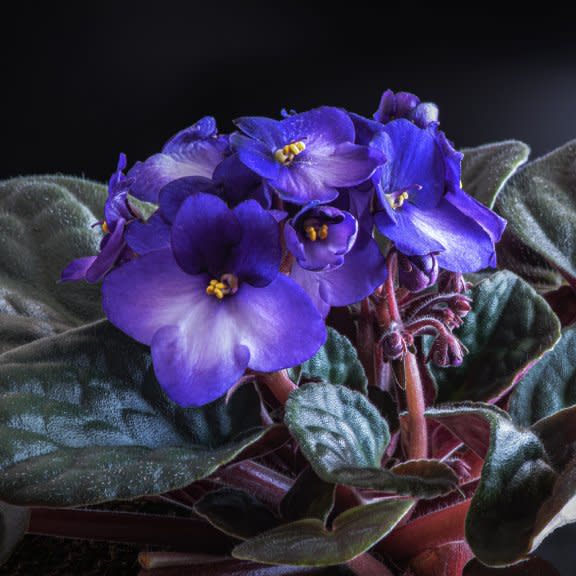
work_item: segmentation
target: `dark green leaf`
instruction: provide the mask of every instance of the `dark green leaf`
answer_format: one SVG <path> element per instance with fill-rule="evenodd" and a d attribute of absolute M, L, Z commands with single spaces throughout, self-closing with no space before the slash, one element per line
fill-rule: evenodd
<path fill-rule="evenodd" d="M 421 463 L 420 471 L 427 469 L 424 474 L 400 473 L 381 468 L 381 461 L 390 439 L 387 423 L 363 395 L 345 387 L 322 383 L 314 383 L 302 387 L 291 394 L 286 406 L 285 421 L 294 437 L 299 441 L 301 450 L 318 476 L 327 482 L 337 483 L 423 497 L 432 497 L 449 492 L 454 488 L 456 476 L 448 466 L 438 462 Z"/>
<path fill-rule="evenodd" d="M 552 351 L 547 354 L 534 366 L 526 373 L 515 387 L 510 398 L 509 411 L 513 419 L 520 425 L 528 426 L 562 409 L 576 404 L 576 326 L 564 330 L 560 341 Z"/>
<path fill-rule="evenodd" d="M 207 494 L 194 505 L 195 512 L 206 519 L 217 528 L 228 535 L 241 539 L 251 538 L 263 532 L 276 527 L 279 523 L 278 518 L 260 501 L 255 497 L 245 492 L 233 489 L 226 488 Z"/>
<path fill-rule="evenodd" d="M 474 148 L 463 149 L 464 157 L 462 163 L 462 184 L 465 191 L 482 203 L 492 208 L 497 197 L 506 182 L 521 164 L 526 162 L 531 149 L 524 143 L 517 141 L 504 141 L 484 145 Z"/>
<path fill-rule="evenodd" d="M 390 532 L 412 507 L 413 501 L 409 499 L 387 499 L 371 504 L 355 507 L 344 512 L 335 519 L 331 531 L 326 530 L 322 521 L 317 519 L 306 519 L 281 526 L 271 531 L 262 534 L 237 546 L 233 551 L 233 557 L 270 564 L 280 564 L 310 566 L 318 566 L 335 565 L 349 561 L 364 552 Z"/>
<path fill-rule="evenodd" d="M 45 338 L 0 355 L 0 498 L 15 504 L 69 506 L 115 499 L 124 499 L 176 489 L 208 475 L 261 437 L 259 396 L 251 385 L 242 386 L 232 397 L 228 404 L 222 399 L 200 409 L 184 409 L 169 401 L 156 382 L 148 350 L 121 333 L 104 320 L 51 338 Z"/>
<path fill-rule="evenodd" d="M 368 384 L 366 375 L 355 348 L 347 337 L 338 333 L 335 329 L 328 327 L 328 334 L 326 342 L 314 356 L 300 366 L 290 370 L 290 376 L 296 383 L 303 379 L 328 382 L 332 384 L 340 384 L 361 392 L 366 393 Z"/>
<path fill-rule="evenodd" d="M 447 406 L 427 411 L 428 415 L 446 426 L 466 442 L 472 435 L 467 423 L 473 424 L 472 418 L 484 420 L 489 430 L 489 443 L 480 482 L 471 504 L 466 523 L 466 535 L 468 542 L 476 557 L 485 564 L 495 566 L 511 564 L 520 560 L 532 551 L 534 534 L 540 532 L 537 523 L 547 500 L 551 495 L 557 475 L 550 463 L 542 442 L 534 432 L 519 429 L 504 412 L 482 405 L 476 406 L 470 404 L 462 406 Z M 470 446 L 480 453 L 482 441 Z M 484 437 L 485 431 L 476 426 L 480 436 Z"/>
<path fill-rule="evenodd" d="M 398 407 L 391 393 L 374 386 L 369 386 L 368 391 L 368 397 L 370 401 L 378 410 L 387 423 L 392 434 L 396 432 L 399 428 L 399 422 Z"/>
<path fill-rule="evenodd" d="M 103 316 L 100 305 L 99 287 L 82 283 L 57 284 L 62 270 L 73 258 L 91 255 L 97 252 L 101 234 L 98 228 L 91 228 L 92 224 L 100 219 L 107 193 L 105 186 L 81 179 L 61 176 L 14 178 L 0 183 L 0 353 L 42 337 L 50 336 L 95 320 Z"/>
<path fill-rule="evenodd" d="M 576 141 L 571 141 L 562 147 L 522 168 L 508 182 L 498 197 L 495 209 L 508 220 L 508 227 L 511 233 L 536 252 L 573 277 L 576 277 Z"/>
<path fill-rule="evenodd" d="M 283 498 L 280 505 L 280 511 L 283 518 L 288 521 L 293 521 L 308 518 L 316 518 L 325 522 L 333 507 L 335 494 L 335 485 L 321 479 L 317 475 L 311 468 L 307 467 L 298 477 L 290 489 Z"/>
<path fill-rule="evenodd" d="M 454 332 L 470 351 L 460 368 L 434 369 L 439 391 L 439 401 L 488 400 L 501 394 L 513 385 L 517 375 L 551 349 L 560 337 L 560 323 L 544 299 L 528 284 L 509 271 L 501 271 L 476 285 L 470 293 L 473 300 L 473 309 L 465 319 L 463 326 Z"/>
<path fill-rule="evenodd" d="M 30 517 L 30 510 L 27 508 L 19 507 L 0 502 L 0 566 L 9 558 L 12 552 L 27 531 Z"/>

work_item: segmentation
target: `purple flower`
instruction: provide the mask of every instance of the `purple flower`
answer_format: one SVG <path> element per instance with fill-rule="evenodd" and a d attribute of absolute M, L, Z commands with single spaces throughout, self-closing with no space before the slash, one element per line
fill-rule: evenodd
<path fill-rule="evenodd" d="M 408 256 L 420 256 L 436 252 L 439 267 L 456 272 L 473 272 L 496 264 L 495 243 L 500 239 L 506 223 L 503 219 L 466 194 L 460 187 L 460 166 L 462 155 L 454 150 L 443 133 L 434 126 L 424 130 L 404 118 L 384 124 L 383 129 L 371 142 L 386 155 L 388 162 L 377 171 L 373 178 L 382 209 L 374 216 L 379 231 L 394 242 L 399 251 Z"/>
<path fill-rule="evenodd" d="M 378 109 L 374 115 L 376 121 L 384 124 L 399 118 L 404 118 L 414 122 L 419 128 L 425 128 L 438 122 L 438 107 L 432 103 L 422 103 L 418 97 L 413 94 L 406 92 L 399 92 L 395 94 L 392 90 L 386 90 L 382 95 Z"/>
<path fill-rule="evenodd" d="M 205 117 L 195 124 L 172 137 L 164 146 L 161 153 L 155 154 L 143 162 L 136 163 L 129 172 L 128 176 L 134 179 L 130 192 L 136 197 L 147 202 L 157 203 L 160 191 L 164 186 L 170 182 L 183 177 L 196 176 L 211 178 L 217 165 L 223 160 L 228 151 L 228 142 L 226 137 L 217 135 L 215 118 Z"/>
<path fill-rule="evenodd" d="M 257 371 L 270 372 L 299 364 L 313 355 L 325 340 L 325 324 L 305 293 L 289 278 L 279 272 L 281 253 L 279 225 L 255 200 L 248 200 L 231 209 L 219 198 L 211 194 L 197 193 L 185 199 L 174 221 L 172 231 L 172 250 L 164 249 L 153 251 L 130 262 L 108 275 L 103 283 L 103 306 L 110 321 L 133 338 L 150 346 L 157 379 L 172 399 L 183 406 L 199 406 L 210 402 L 226 393 L 248 368 Z"/>
<path fill-rule="evenodd" d="M 336 108 L 323 107 L 306 112 L 289 116 L 281 120 L 258 117 L 241 118 L 235 122 L 245 135 L 233 134 L 230 140 L 240 159 L 245 165 L 268 181 L 283 199 L 298 204 L 306 204 L 313 201 L 328 202 L 338 197 L 338 188 L 356 185 L 368 179 L 377 167 L 385 161 L 378 150 L 354 144 L 355 136 L 354 125 L 347 113 Z"/>
<path fill-rule="evenodd" d="M 373 221 L 370 211 L 369 194 L 367 190 L 345 190 L 338 200 L 345 213 L 353 214 L 358 226 L 356 239 L 350 250 L 344 254 L 342 264 L 335 268 L 316 271 L 304 268 L 297 259 L 292 265 L 290 275 L 307 293 L 323 317 L 327 316 L 331 307 L 345 306 L 358 302 L 369 295 L 386 280 L 386 267 L 385 260 L 377 244 L 372 237 Z M 350 225 L 349 219 L 343 230 Z"/>
<path fill-rule="evenodd" d="M 439 271 L 438 262 L 434 254 L 430 254 L 421 256 L 406 256 L 400 253 L 398 256 L 398 272 L 400 285 L 413 293 L 417 293 L 426 289 L 434 285 L 438 279 Z"/>
<path fill-rule="evenodd" d="M 85 280 L 91 283 L 95 283 L 101 280 L 115 265 L 132 257 L 132 251 L 127 247 L 124 236 L 127 224 L 139 217 L 128 203 L 128 191 L 132 182 L 132 178 L 126 178 L 123 173 L 126 165 L 126 156 L 121 153 L 116 171 L 109 180 L 108 196 L 104 210 L 105 219 L 97 223 L 101 228 L 104 235 L 100 244 L 100 251 L 98 255 L 80 258 L 73 261 L 64 269 L 61 275 L 61 281 L 70 281 Z"/>
<path fill-rule="evenodd" d="M 345 255 L 350 251 L 354 244 L 358 233 L 358 224 L 353 215 L 332 206 L 313 206 L 302 209 L 292 220 L 286 223 L 284 230 L 284 235 L 287 247 L 294 256 L 299 265 L 306 270 L 319 271 L 328 271 L 339 267 L 343 264 Z"/>

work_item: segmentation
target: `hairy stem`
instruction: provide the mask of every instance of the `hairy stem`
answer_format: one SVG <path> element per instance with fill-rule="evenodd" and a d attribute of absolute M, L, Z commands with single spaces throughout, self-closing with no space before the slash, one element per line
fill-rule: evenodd
<path fill-rule="evenodd" d="M 425 398 L 416 356 L 411 353 L 407 353 L 404 359 L 404 364 L 407 408 L 408 412 L 408 442 L 406 443 L 409 459 L 420 459 L 427 458 L 428 452 L 428 444 L 426 420 L 424 415 L 425 409 Z"/>

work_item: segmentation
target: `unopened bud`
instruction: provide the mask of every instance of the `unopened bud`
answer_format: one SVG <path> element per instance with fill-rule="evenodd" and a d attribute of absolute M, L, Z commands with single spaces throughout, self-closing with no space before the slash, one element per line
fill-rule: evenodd
<path fill-rule="evenodd" d="M 411 292 L 416 293 L 424 290 L 435 284 L 438 278 L 439 269 L 436 257 L 432 254 L 420 256 L 407 256 L 402 254 L 398 254 L 398 272 L 400 285 L 407 289 Z"/>
<path fill-rule="evenodd" d="M 447 293 L 452 292 L 462 293 L 467 291 L 471 288 L 472 284 L 466 281 L 461 273 L 444 271 L 440 275 L 438 281 L 438 286 L 439 292 Z"/>
<path fill-rule="evenodd" d="M 472 309 L 471 302 L 470 298 L 462 295 L 458 295 L 451 300 L 449 304 L 450 308 L 463 319 Z"/>
<path fill-rule="evenodd" d="M 458 339 L 452 335 L 440 335 L 435 339 L 429 352 L 427 360 L 432 362 L 438 366 L 443 367 L 456 367 L 461 365 L 467 350 L 463 344 Z"/>
<path fill-rule="evenodd" d="M 386 361 L 396 360 L 404 357 L 407 351 L 408 345 L 402 333 L 398 328 L 393 327 L 382 336 L 380 343 L 381 343 L 383 359 Z"/>

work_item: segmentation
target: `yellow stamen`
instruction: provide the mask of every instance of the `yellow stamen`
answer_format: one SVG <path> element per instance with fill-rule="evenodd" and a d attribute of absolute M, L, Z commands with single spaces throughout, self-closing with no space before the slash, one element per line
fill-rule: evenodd
<path fill-rule="evenodd" d="M 296 141 L 291 143 L 284 146 L 283 148 L 279 149 L 274 153 L 274 157 L 276 161 L 286 166 L 290 165 L 293 161 L 295 157 L 302 153 L 306 148 L 305 141 Z"/>
<path fill-rule="evenodd" d="M 238 289 L 238 278 L 232 274 L 225 274 L 219 279 L 211 279 L 205 290 L 206 294 L 215 297 L 219 300 L 222 300 L 225 296 L 235 294 Z"/>
<path fill-rule="evenodd" d="M 317 231 L 315 227 L 313 226 L 306 226 L 305 231 L 307 238 L 314 242 L 317 240 Z"/>
<path fill-rule="evenodd" d="M 326 224 L 322 224 L 318 235 L 321 240 L 325 240 L 328 236 L 328 225 Z"/>
<path fill-rule="evenodd" d="M 102 231 L 104 234 L 108 234 L 110 231 L 110 230 L 106 221 L 104 221 L 101 226 Z"/>
<path fill-rule="evenodd" d="M 396 210 L 402 207 L 404 203 L 409 197 L 408 191 L 404 191 L 399 195 L 396 196 L 392 194 L 386 194 L 386 198 L 391 207 Z"/>

